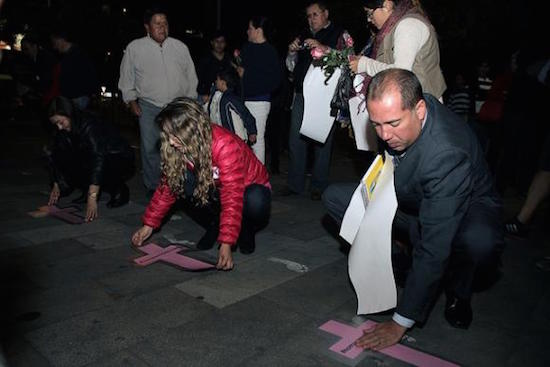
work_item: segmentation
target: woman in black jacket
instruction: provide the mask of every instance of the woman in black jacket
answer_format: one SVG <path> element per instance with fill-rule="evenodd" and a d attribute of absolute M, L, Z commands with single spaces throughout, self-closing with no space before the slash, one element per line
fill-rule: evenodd
<path fill-rule="evenodd" d="M 83 203 L 87 195 L 86 221 L 90 221 L 98 217 L 97 201 L 100 190 L 107 192 L 111 196 L 107 206 L 111 208 L 118 207 L 125 204 L 129 201 L 129 190 L 125 182 L 134 174 L 134 153 L 128 144 L 110 124 L 104 122 L 92 113 L 77 109 L 70 100 L 64 97 L 56 97 L 50 105 L 48 113 L 50 122 L 58 127 L 50 160 L 53 185 L 49 200 L 49 205 L 56 204 L 60 196 L 66 195 L 76 188 L 82 189 L 83 194 L 79 201 Z"/>

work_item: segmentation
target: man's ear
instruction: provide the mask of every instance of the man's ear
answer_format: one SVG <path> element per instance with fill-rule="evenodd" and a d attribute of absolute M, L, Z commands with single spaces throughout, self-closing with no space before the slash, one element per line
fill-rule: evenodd
<path fill-rule="evenodd" d="M 384 10 L 389 11 L 394 10 L 395 6 L 394 2 L 391 0 L 384 0 L 382 8 L 383 6 Z"/>
<path fill-rule="evenodd" d="M 415 112 L 417 117 L 422 121 L 423 121 L 426 115 L 426 103 L 424 99 L 420 99 L 422 100 L 418 101 L 415 107 Z"/>
<path fill-rule="evenodd" d="M 148 24 L 144 24 L 144 26 L 148 35 L 150 34 L 150 28 Z"/>

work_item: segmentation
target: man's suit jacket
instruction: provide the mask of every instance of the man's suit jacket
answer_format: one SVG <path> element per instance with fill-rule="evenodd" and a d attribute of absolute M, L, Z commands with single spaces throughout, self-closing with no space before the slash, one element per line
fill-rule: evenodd
<path fill-rule="evenodd" d="M 441 279 L 444 273 L 454 240 L 458 233 L 462 222 L 473 204 L 490 206 L 498 209 L 500 205 L 482 150 L 472 130 L 432 96 L 426 93 L 427 117 L 419 138 L 408 148 L 403 156 L 396 157 L 395 184 L 399 210 L 415 219 L 408 232 L 413 246 L 413 262 L 397 311 L 400 315 L 418 321 L 424 321 L 435 296 Z"/>

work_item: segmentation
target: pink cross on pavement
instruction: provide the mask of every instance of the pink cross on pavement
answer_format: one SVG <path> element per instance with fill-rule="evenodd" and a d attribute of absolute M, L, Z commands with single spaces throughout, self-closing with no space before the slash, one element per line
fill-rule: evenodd
<path fill-rule="evenodd" d="M 342 356 L 351 359 L 357 358 L 364 350 L 354 345 L 355 341 L 363 335 L 363 330 L 368 330 L 375 326 L 375 322 L 369 320 L 356 327 L 344 324 L 334 320 L 330 320 L 318 328 L 322 330 L 342 338 L 328 349 Z M 458 365 L 444 360 L 426 353 L 410 348 L 400 344 L 397 344 L 379 351 L 381 353 L 415 366 L 434 367 L 457 367 Z"/>
<path fill-rule="evenodd" d="M 142 246 L 136 248 L 145 253 L 146 255 L 133 260 L 138 266 L 146 266 L 159 261 L 166 262 L 180 267 L 189 271 L 201 271 L 215 268 L 214 264 L 211 264 L 177 253 L 184 249 L 182 246 L 170 245 L 164 248 L 152 243 Z"/>
<path fill-rule="evenodd" d="M 55 205 L 47 206 L 48 205 L 39 207 L 37 211 L 29 212 L 28 214 L 33 217 L 36 218 L 48 216 L 48 215 L 62 220 L 70 224 L 80 224 L 84 223 L 84 218 L 78 213 L 81 209 L 74 207 L 59 208 L 59 207 Z"/>

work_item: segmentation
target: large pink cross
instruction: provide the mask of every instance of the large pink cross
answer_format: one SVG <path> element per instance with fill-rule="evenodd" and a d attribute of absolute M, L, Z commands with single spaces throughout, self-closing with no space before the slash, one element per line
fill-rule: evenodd
<path fill-rule="evenodd" d="M 147 255 L 134 259 L 134 263 L 141 266 L 146 266 L 159 261 L 166 262 L 181 267 L 186 270 L 194 271 L 198 271 L 210 269 L 215 269 L 214 265 L 177 253 L 183 249 L 183 247 L 174 245 L 170 245 L 164 248 L 152 243 L 145 245 L 137 248 L 141 251 L 147 254 Z"/>
<path fill-rule="evenodd" d="M 80 215 L 76 213 L 80 211 L 80 209 L 73 207 L 60 208 L 55 205 L 47 206 L 48 205 L 39 207 L 37 211 L 29 212 L 28 214 L 33 217 L 37 218 L 38 217 L 51 216 L 62 220 L 68 223 L 73 224 L 80 224 L 84 223 L 84 218 Z"/>
<path fill-rule="evenodd" d="M 332 320 L 330 320 L 318 328 L 342 338 L 328 349 L 344 357 L 351 359 L 356 358 L 365 350 L 354 345 L 355 341 L 363 335 L 363 330 L 371 329 L 377 323 L 369 320 L 356 327 L 351 326 Z M 416 366 L 435 367 L 457 367 L 458 365 L 428 354 L 405 346 L 400 344 L 397 344 L 379 351 L 381 353 Z"/>

